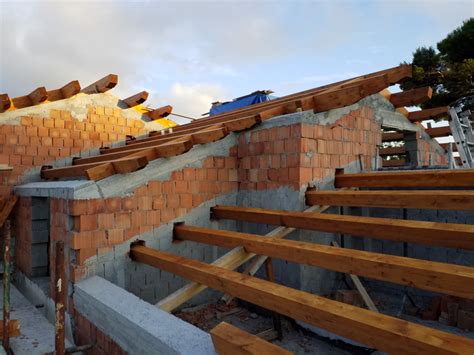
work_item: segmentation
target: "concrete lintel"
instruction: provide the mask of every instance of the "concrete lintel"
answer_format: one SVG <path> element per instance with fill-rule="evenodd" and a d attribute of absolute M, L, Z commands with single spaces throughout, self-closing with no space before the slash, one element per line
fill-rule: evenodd
<path fill-rule="evenodd" d="M 216 354 L 209 334 L 186 322 L 143 301 L 132 294 L 102 278 L 94 276 L 75 285 L 74 302 L 76 309 L 105 334 L 111 338 L 127 352 L 133 354 Z"/>
<path fill-rule="evenodd" d="M 88 190 L 88 198 L 101 198 L 100 194 L 98 190 L 95 186 L 94 182 L 85 180 L 72 180 L 68 181 L 54 181 L 34 182 L 14 187 L 14 193 L 19 196 L 49 197 L 67 199 L 73 199 L 77 193 L 82 190 Z"/>
<path fill-rule="evenodd" d="M 404 131 L 416 132 L 420 131 L 420 127 L 415 124 L 411 123 L 406 117 L 397 111 L 380 110 L 376 113 L 381 117 L 382 121 L 381 123 L 383 128 L 389 128 Z"/>

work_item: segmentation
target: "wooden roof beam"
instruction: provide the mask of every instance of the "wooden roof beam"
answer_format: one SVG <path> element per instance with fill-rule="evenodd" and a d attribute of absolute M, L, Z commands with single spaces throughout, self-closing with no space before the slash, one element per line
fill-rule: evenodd
<path fill-rule="evenodd" d="M 441 107 L 439 107 L 417 111 L 409 112 L 408 115 L 408 119 L 412 122 L 419 122 L 432 119 L 436 119 L 448 116 L 449 111 L 449 107 L 445 106 Z"/>
<path fill-rule="evenodd" d="M 107 162 L 98 162 L 80 165 L 76 165 L 60 168 L 52 168 L 48 166 L 43 166 L 40 173 L 41 179 L 57 179 L 69 177 L 81 177 L 79 176 L 89 177 L 87 173 L 88 170 L 110 162 L 107 168 L 110 173 L 114 167 L 113 171 L 123 173 L 132 171 L 130 167 L 135 167 L 135 170 L 139 169 L 145 166 L 147 162 L 139 157 L 132 157 L 106 161 Z"/>
<path fill-rule="evenodd" d="M 452 132 L 450 126 L 442 126 L 444 127 L 440 127 L 426 128 L 425 131 L 430 137 L 434 138 L 451 136 L 452 134 Z"/>
<path fill-rule="evenodd" d="M 122 101 L 130 108 L 141 104 L 146 101 L 149 95 L 150 94 L 146 91 L 142 91 L 138 93 L 127 98 L 123 100 Z"/>
<path fill-rule="evenodd" d="M 56 101 L 69 98 L 77 94 L 81 91 L 81 89 L 79 81 L 75 80 L 74 80 L 65 85 L 59 89 L 58 89 L 47 91 L 48 101 Z"/>
<path fill-rule="evenodd" d="M 8 94 L 0 94 L 0 113 L 4 112 L 10 108 L 11 104 L 11 102 Z"/>
<path fill-rule="evenodd" d="M 396 190 L 362 191 L 363 190 L 355 191 L 348 190 L 342 191 L 337 191 L 318 190 L 316 191 L 308 191 L 306 194 L 306 205 L 323 205 L 342 206 L 365 207 L 402 208 L 430 209 L 439 210 L 474 210 L 474 190 L 420 190 L 400 191 Z"/>
<path fill-rule="evenodd" d="M 390 132 L 386 133 L 382 133 L 382 142 L 396 141 L 400 141 L 404 140 L 404 134 L 400 132 Z"/>
<path fill-rule="evenodd" d="M 404 146 L 400 146 L 402 147 L 391 147 L 383 148 L 379 149 L 379 155 L 382 156 L 397 155 L 406 153 L 406 150 Z"/>
<path fill-rule="evenodd" d="M 335 188 L 346 187 L 474 187 L 474 169 L 468 169 L 450 170 L 446 169 L 444 170 L 430 170 L 408 171 L 384 172 L 376 172 L 352 174 L 344 174 L 336 175 L 335 180 Z"/>
<path fill-rule="evenodd" d="M 190 241 L 228 248 L 243 247 L 248 252 L 306 265 L 315 266 L 343 273 L 347 273 L 378 280 L 386 281 L 431 291 L 443 293 L 465 298 L 474 299 L 474 268 L 470 267 L 388 255 L 311 243 L 290 240 L 269 238 L 253 234 L 191 226 L 180 224 L 174 226 L 174 239 Z"/>
<path fill-rule="evenodd" d="M 401 167 L 406 165 L 407 163 L 405 159 L 392 159 L 388 160 L 386 159 L 382 159 L 382 166 L 385 167 Z"/>
<path fill-rule="evenodd" d="M 225 322 L 221 322 L 220 324 L 213 328 L 210 332 L 211 337 L 217 354 L 236 355 L 246 354 L 247 355 L 260 355 L 264 354 L 281 355 L 289 355 L 294 353 L 269 342 L 255 335 L 251 334 Z"/>
<path fill-rule="evenodd" d="M 92 94 L 103 93 L 113 88 L 117 85 L 118 81 L 118 76 L 115 74 L 110 74 L 93 83 L 81 90 L 82 93 L 88 94 Z"/>
<path fill-rule="evenodd" d="M 31 93 L 25 96 L 18 97 L 11 99 L 12 102 L 15 108 L 23 108 L 36 105 L 46 101 L 47 97 L 47 92 L 45 88 L 46 87 L 39 87 L 31 92 Z"/>
<path fill-rule="evenodd" d="M 171 105 L 167 105 L 153 110 L 146 113 L 144 114 L 152 120 L 156 120 L 167 117 L 168 116 L 172 113 L 173 108 Z"/>
<path fill-rule="evenodd" d="M 470 353 L 474 352 L 474 341 L 469 339 L 416 324 L 342 303 L 264 280 L 231 271 L 195 260 L 148 248 L 142 245 L 132 245 L 130 251 L 131 260 L 152 266 L 232 295 L 246 301 L 295 319 L 303 321 L 344 337 L 350 338 L 369 346 L 391 353 L 435 353 L 439 354 Z"/>
<path fill-rule="evenodd" d="M 356 216 L 294 212 L 253 208 L 247 208 L 228 206 L 217 206 L 211 209 L 212 218 L 235 220 L 256 223 L 267 224 L 333 233 L 340 233 L 360 237 L 368 237 L 377 239 L 407 242 L 434 246 L 474 250 L 474 226 L 470 225 L 432 222 Z"/>
<path fill-rule="evenodd" d="M 389 100 L 396 108 L 406 106 L 411 106 L 418 105 L 432 98 L 432 87 L 422 87 L 422 88 L 418 88 L 405 91 L 397 93 L 391 94 Z"/>

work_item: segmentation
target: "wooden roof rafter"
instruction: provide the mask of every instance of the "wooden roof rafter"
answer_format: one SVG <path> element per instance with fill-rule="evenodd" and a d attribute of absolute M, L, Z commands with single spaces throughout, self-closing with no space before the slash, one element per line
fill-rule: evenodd
<path fill-rule="evenodd" d="M 350 338 L 381 350 L 393 353 L 405 353 L 409 350 L 415 353 L 470 353 L 474 351 L 474 341 L 466 338 L 433 329 L 361 308 L 331 300 L 326 298 L 257 278 L 191 259 L 147 247 L 139 243 L 131 245 L 130 254 L 132 260 L 152 266 L 232 295 L 244 300 L 295 319 L 301 320 L 344 337 Z"/>

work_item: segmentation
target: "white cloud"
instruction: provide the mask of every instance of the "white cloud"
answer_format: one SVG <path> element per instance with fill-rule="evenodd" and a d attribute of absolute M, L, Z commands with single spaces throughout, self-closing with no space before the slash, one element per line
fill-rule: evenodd
<path fill-rule="evenodd" d="M 151 98 L 152 100 L 159 101 L 163 104 L 169 104 L 173 106 L 175 113 L 196 118 L 200 118 L 202 114 L 207 113 L 211 107 L 211 103 L 217 101 L 225 101 L 230 98 L 229 93 L 221 86 L 209 84 L 191 83 L 183 83 L 177 82 L 172 85 L 167 96 L 158 99 L 157 95 Z M 173 116 L 169 117 L 179 123 L 184 123 L 189 122 L 188 120 Z"/>

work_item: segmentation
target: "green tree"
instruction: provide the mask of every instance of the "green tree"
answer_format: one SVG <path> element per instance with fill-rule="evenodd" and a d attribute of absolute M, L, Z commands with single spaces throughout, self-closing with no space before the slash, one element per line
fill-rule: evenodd
<path fill-rule="evenodd" d="M 461 97 L 474 94 L 474 18 L 471 18 L 463 23 L 463 25 L 453 31 L 437 44 L 437 51 L 432 47 L 423 47 L 417 48 L 413 54 L 412 67 L 413 65 L 413 77 L 409 80 L 400 85 L 403 90 L 426 86 L 433 86 L 433 96 L 431 100 L 421 105 L 423 108 L 427 108 L 450 104 Z"/>

